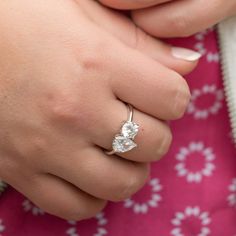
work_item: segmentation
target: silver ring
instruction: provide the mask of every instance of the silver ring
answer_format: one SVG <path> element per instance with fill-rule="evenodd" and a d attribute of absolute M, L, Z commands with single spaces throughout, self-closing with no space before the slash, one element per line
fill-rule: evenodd
<path fill-rule="evenodd" d="M 137 135 L 139 130 L 139 126 L 137 123 L 133 122 L 133 107 L 129 104 L 127 104 L 128 112 L 128 117 L 127 121 L 123 122 L 119 133 L 115 135 L 115 136 L 112 143 L 112 150 L 110 151 L 106 151 L 106 154 L 111 155 L 115 154 L 116 153 L 124 153 L 129 151 L 136 147 L 137 147 L 137 145 L 134 141 L 135 136 Z"/>

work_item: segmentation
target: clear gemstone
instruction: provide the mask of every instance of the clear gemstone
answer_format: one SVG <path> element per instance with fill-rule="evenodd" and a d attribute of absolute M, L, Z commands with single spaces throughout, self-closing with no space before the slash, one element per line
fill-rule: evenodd
<path fill-rule="evenodd" d="M 113 150 L 116 152 L 121 153 L 126 152 L 131 150 L 138 145 L 130 139 L 126 137 L 118 135 L 114 138 L 112 146 L 113 146 Z"/>
<path fill-rule="evenodd" d="M 129 121 L 127 121 L 127 123 L 126 121 L 122 127 L 121 132 L 124 137 L 132 139 L 137 135 L 139 129 L 139 125 L 133 122 Z"/>

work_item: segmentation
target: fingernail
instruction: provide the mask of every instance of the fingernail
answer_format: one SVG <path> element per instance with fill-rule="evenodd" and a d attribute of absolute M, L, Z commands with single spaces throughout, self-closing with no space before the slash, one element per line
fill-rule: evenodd
<path fill-rule="evenodd" d="M 184 60 L 189 61 L 197 61 L 202 55 L 198 52 L 188 49 L 179 47 L 172 47 L 172 54 L 174 58 L 175 56 L 175 58 Z"/>

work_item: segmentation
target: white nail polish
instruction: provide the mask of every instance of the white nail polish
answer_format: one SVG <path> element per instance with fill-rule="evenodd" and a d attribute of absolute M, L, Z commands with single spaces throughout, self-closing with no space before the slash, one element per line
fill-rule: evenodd
<path fill-rule="evenodd" d="M 172 47 L 172 50 L 171 51 L 174 58 L 175 56 L 175 58 L 184 60 L 189 61 L 197 61 L 202 55 L 198 52 L 188 49 L 179 47 Z"/>

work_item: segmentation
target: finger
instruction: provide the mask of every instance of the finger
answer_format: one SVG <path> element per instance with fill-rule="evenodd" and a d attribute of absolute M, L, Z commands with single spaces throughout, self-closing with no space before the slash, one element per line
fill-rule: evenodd
<path fill-rule="evenodd" d="M 217 23 L 227 17 L 231 15 L 235 14 L 236 5 L 235 1 L 222 1 L 214 0 L 210 1 L 200 0 L 179 0 L 160 5 L 146 9 L 136 10 L 132 12 L 132 17 L 135 23 L 145 31 L 154 36 L 159 37 L 182 37 L 189 36 L 195 33 L 203 30 Z"/>
<path fill-rule="evenodd" d="M 80 190 L 71 184 L 57 177 L 47 174 L 41 174 L 36 177 L 38 178 L 28 179 L 29 182 L 24 184 L 23 189 L 24 194 L 33 202 L 42 209 L 49 213 L 68 220 L 79 220 L 86 219 L 92 217 L 102 210 L 106 206 L 106 201 L 96 198 Z"/>
<path fill-rule="evenodd" d="M 157 62 L 143 55 L 137 51 L 123 47 L 119 47 L 116 53 L 112 55 L 112 62 L 109 64 L 111 81 L 110 85 L 115 96 L 122 101 L 133 105 L 136 109 L 162 120 L 173 120 L 182 117 L 188 105 L 190 97 L 190 92 L 186 81 L 177 73 L 163 66 Z"/>
<path fill-rule="evenodd" d="M 51 173 L 64 179 L 86 192 L 98 198 L 114 201 L 117 201 L 125 199 L 129 197 L 140 189 L 146 181 L 149 174 L 149 167 L 147 164 L 131 162 L 116 156 L 109 156 L 104 153 L 104 151 L 97 147 L 88 147 L 74 153 L 70 153 L 69 157 L 62 156 L 58 157 L 48 164 L 48 170 Z"/>
<path fill-rule="evenodd" d="M 139 162 L 148 162 L 155 161 L 159 159 L 166 154 L 169 149 L 172 139 L 172 135 L 169 126 L 165 123 L 154 118 L 135 109 L 134 108 L 133 115 L 134 113 L 133 121 L 139 125 L 139 131 L 134 140 L 137 145 L 134 149 L 125 153 L 117 153 L 118 156 L 134 161 Z M 127 120 L 128 114 L 126 105 L 120 101 L 116 100 L 112 100 L 110 103 L 106 102 L 102 113 L 98 114 L 101 118 L 97 121 L 96 126 L 101 128 L 93 129 L 93 133 L 91 135 L 91 141 L 97 145 L 105 149 L 110 150 L 112 149 L 112 142 L 115 135 L 119 133 L 122 123 Z"/>
<path fill-rule="evenodd" d="M 109 6 L 113 8 L 120 9 L 136 9 L 141 8 L 148 7 L 163 3 L 171 1 L 172 0 L 130 0 L 132 1 L 128 0 L 99 0 L 99 1 L 107 6 Z"/>
<path fill-rule="evenodd" d="M 97 2 L 93 1 L 84 1 L 80 1 L 80 3 L 86 11 L 90 18 L 95 23 L 113 35 L 124 43 L 130 47 L 140 51 L 141 52 L 158 61 L 164 65 L 176 71 L 181 74 L 186 74 L 190 72 L 194 69 L 197 64 L 200 54 L 193 51 L 189 51 L 187 57 L 185 52 L 182 56 L 177 56 L 173 51 L 171 46 L 159 40 L 152 37 L 143 31 L 139 28 L 128 18 L 118 12 L 114 11 L 110 9 L 102 8 Z M 190 58 L 189 54 L 193 55 Z"/>

